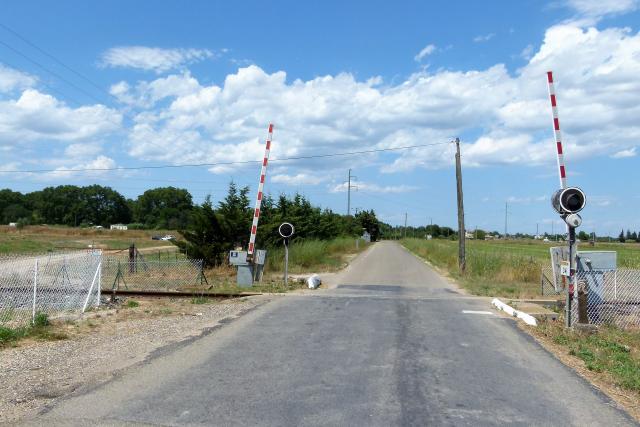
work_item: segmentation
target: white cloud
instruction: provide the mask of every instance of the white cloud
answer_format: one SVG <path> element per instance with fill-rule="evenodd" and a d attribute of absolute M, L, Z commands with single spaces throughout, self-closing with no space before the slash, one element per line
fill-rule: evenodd
<path fill-rule="evenodd" d="M 152 108 L 156 102 L 169 97 L 179 97 L 184 95 L 188 95 L 199 89 L 199 82 L 187 71 L 179 75 L 170 75 L 166 77 L 159 78 L 151 82 L 141 81 L 133 88 L 126 81 L 121 81 L 111 86 L 110 93 L 122 103 L 137 107 Z"/>
<path fill-rule="evenodd" d="M 549 200 L 549 196 L 533 196 L 521 197 L 511 196 L 507 198 L 507 202 L 515 204 L 527 204 L 545 202 Z"/>
<path fill-rule="evenodd" d="M 90 175 L 92 179 L 106 176 L 113 172 L 101 169 L 111 169 L 117 167 L 115 160 L 103 155 L 99 155 L 94 159 L 66 166 L 57 167 L 55 171 L 36 175 L 37 179 L 46 181 L 54 179 L 62 179 L 77 178 L 86 175 Z M 68 171 L 71 169 L 95 169 L 91 171 L 79 172 Z"/>
<path fill-rule="evenodd" d="M 533 55 L 534 51 L 534 47 L 532 44 L 528 44 L 522 51 L 521 50 L 520 57 L 528 61 L 529 60 L 530 60 Z"/>
<path fill-rule="evenodd" d="M 207 49 L 180 48 L 168 49 L 154 47 L 138 46 L 122 46 L 108 49 L 102 56 L 101 65 L 109 67 L 117 67 L 134 68 L 161 73 L 174 69 L 179 68 L 192 63 L 215 57 L 215 53 Z"/>
<path fill-rule="evenodd" d="M 29 74 L 22 72 L 6 66 L 0 63 L 0 93 L 4 93 L 19 89 L 25 89 L 31 87 L 36 83 L 37 79 Z"/>
<path fill-rule="evenodd" d="M 627 158 L 634 157 L 637 155 L 636 151 L 636 147 L 631 147 L 631 148 L 619 151 L 610 156 L 610 157 L 615 158 Z"/>
<path fill-rule="evenodd" d="M 417 62 L 421 62 L 423 58 L 435 52 L 436 50 L 436 46 L 432 44 L 429 44 L 423 48 L 413 59 Z"/>
<path fill-rule="evenodd" d="M 483 35 L 479 35 L 475 37 L 474 37 L 473 41 L 476 43 L 480 43 L 489 41 L 490 40 L 495 37 L 495 33 L 488 33 L 490 34 Z"/>
<path fill-rule="evenodd" d="M 67 146 L 64 151 L 65 157 L 75 159 L 82 159 L 96 156 L 102 151 L 102 147 L 97 143 L 75 143 Z"/>
<path fill-rule="evenodd" d="M 102 137 L 120 128 L 122 118 L 121 114 L 102 105 L 94 105 L 72 108 L 48 94 L 44 94 L 34 89 L 26 89 L 18 99 L 0 100 L 0 143 L 7 142 L 18 144 L 28 141 L 43 140 L 75 141 L 87 138 Z"/>
<path fill-rule="evenodd" d="M 613 28 L 601 30 L 564 24 L 549 28 L 538 48 L 532 48 L 530 61 L 515 73 L 510 73 L 504 65 L 498 64 L 482 70 L 417 72 L 398 84 L 384 86 L 379 78 L 359 80 L 350 74 L 320 76 L 313 79 L 288 81 L 285 71 L 270 73 L 253 64 L 227 76 L 221 84 L 204 85 L 187 72 L 136 83 L 120 82 L 112 87 L 112 93 L 137 112 L 128 136 L 128 151 L 134 158 L 175 163 L 259 160 L 262 156 L 267 123 L 274 121 L 275 127 L 272 157 L 289 157 L 450 141 L 453 136 L 462 136 L 463 161 L 467 167 L 503 164 L 556 165 L 545 71 L 554 70 L 567 161 L 596 156 L 607 156 L 636 147 L 640 134 L 640 106 L 637 102 L 640 92 L 640 36 L 627 29 Z M 390 154 L 287 162 L 288 169 L 279 171 L 283 181 L 304 180 L 314 167 L 328 175 L 353 166 L 378 164 L 382 172 L 390 173 L 420 168 L 436 168 L 453 164 L 452 146 L 439 145 L 400 151 Z M 216 173 L 234 171 L 240 166 L 222 165 L 210 169 Z"/>
<path fill-rule="evenodd" d="M 380 186 L 373 183 L 368 183 L 360 181 L 351 184 L 356 186 L 358 191 L 365 191 L 371 193 L 403 193 L 415 191 L 419 188 L 417 187 L 408 185 L 384 186 Z M 347 192 L 348 188 L 348 183 L 344 183 L 338 184 L 330 188 L 330 192 L 336 193 L 341 192 Z"/>
<path fill-rule="evenodd" d="M 628 13 L 637 9 L 639 4 L 639 0 L 567 0 L 567 5 L 578 13 L 579 15 L 589 17 L 601 17 L 607 15 Z"/>
<path fill-rule="evenodd" d="M 279 183 L 288 185 L 292 186 L 301 185 L 316 185 L 326 181 L 330 178 L 325 175 L 320 173 L 313 174 L 305 173 L 300 173 L 295 175 L 281 174 L 277 174 L 272 177 L 271 180 L 274 183 Z"/>

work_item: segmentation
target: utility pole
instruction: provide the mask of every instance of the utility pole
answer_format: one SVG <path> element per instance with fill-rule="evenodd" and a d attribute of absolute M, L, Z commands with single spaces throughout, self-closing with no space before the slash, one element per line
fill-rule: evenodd
<path fill-rule="evenodd" d="M 406 238 L 407 234 L 407 214 L 405 211 L 405 215 L 404 230 L 404 238 Z"/>
<path fill-rule="evenodd" d="M 508 227 L 507 229 L 508 223 L 508 201 L 506 201 L 505 204 L 505 229 L 504 236 L 505 240 L 507 239 L 507 235 Z"/>
<path fill-rule="evenodd" d="M 351 173 L 351 169 L 349 169 L 348 172 L 348 183 L 347 181 L 348 187 L 348 202 L 347 215 L 350 216 L 351 214 L 351 189 L 355 187 L 357 190 L 357 187 L 351 184 L 352 179 L 356 179 L 357 177 L 352 175 Z"/>
<path fill-rule="evenodd" d="M 459 260 L 459 268 L 461 272 L 464 272 L 466 268 L 465 249 L 465 233 L 464 216 L 463 195 L 462 182 L 460 148 L 460 142 L 459 138 L 455 138 L 456 149 L 456 153 L 455 157 L 456 163 L 457 198 L 458 210 L 458 221 L 459 243 L 459 252 L 458 256 Z"/>
<path fill-rule="evenodd" d="M 536 236 L 539 236 L 539 223 L 537 223 L 536 226 Z"/>
<path fill-rule="evenodd" d="M 348 205 L 347 216 L 350 216 L 350 210 L 351 200 L 350 196 L 351 190 L 351 169 L 349 169 L 348 172 Z"/>

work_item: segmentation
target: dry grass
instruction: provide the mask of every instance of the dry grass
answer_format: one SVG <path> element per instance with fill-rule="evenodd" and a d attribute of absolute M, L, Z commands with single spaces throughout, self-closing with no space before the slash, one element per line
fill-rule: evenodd
<path fill-rule="evenodd" d="M 159 230 L 114 230 L 57 226 L 28 226 L 20 230 L 15 227 L 0 226 L 0 254 L 5 253 L 17 254 L 22 253 L 39 253 L 51 251 L 86 249 L 90 244 L 94 247 L 106 250 L 124 250 L 133 242 L 138 248 L 151 247 L 160 247 L 175 248 L 170 242 L 153 240 L 150 238 L 154 235 L 161 235 L 170 234 L 177 235 L 175 231 Z"/>

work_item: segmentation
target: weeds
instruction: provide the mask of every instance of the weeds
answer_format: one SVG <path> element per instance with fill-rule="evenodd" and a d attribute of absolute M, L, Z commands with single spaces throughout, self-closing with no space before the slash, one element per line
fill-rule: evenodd
<path fill-rule="evenodd" d="M 135 308 L 140 306 L 139 302 L 134 300 L 128 300 L 126 304 L 125 305 L 126 308 Z"/>
<path fill-rule="evenodd" d="M 27 327 L 11 328 L 0 326 L 0 348 L 14 344 L 21 339 L 27 338 L 29 337 L 40 340 L 63 340 L 68 338 L 67 334 L 53 330 L 47 314 L 38 312 L 35 317 L 33 324 Z"/>
<path fill-rule="evenodd" d="M 39 312 L 35 314 L 35 316 L 33 322 L 34 327 L 42 327 L 49 326 L 50 322 L 47 314 L 45 313 Z"/>
<path fill-rule="evenodd" d="M 365 249 L 368 245 L 363 241 L 359 242 L 358 248 L 356 248 L 356 239 L 349 237 L 341 237 L 329 241 L 325 241 L 309 239 L 294 241 L 289 245 L 289 272 L 294 273 L 307 272 L 311 270 L 318 271 L 325 271 L 334 270 L 341 267 L 344 263 L 343 255 L 356 253 Z M 284 247 L 277 247 L 269 250 L 265 270 L 268 271 L 282 271 L 284 263 Z"/>
<path fill-rule="evenodd" d="M 600 327 L 595 334 L 587 335 L 565 330 L 560 322 L 549 323 L 545 322 L 540 325 L 539 332 L 548 337 L 556 344 L 565 348 L 568 354 L 579 359 L 584 363 L 584 367 L 592 372 L 609 374 L 616 385 L 635 392 L 640 393 L 640 330 L 623 330 L 612 326 Z"/>

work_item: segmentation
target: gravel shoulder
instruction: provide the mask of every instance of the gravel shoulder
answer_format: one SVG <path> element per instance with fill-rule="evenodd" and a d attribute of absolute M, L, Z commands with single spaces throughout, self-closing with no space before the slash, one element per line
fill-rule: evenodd
<path fill-rule="evenodd" d="M 234 318 L 263 303 L 270 301 L 274 297 L 258 296 L 248 298 L 216 300 L 195 304 L 189 299 L 134 298 L 140 306 L 129 308 L 108 308 L 89 313 L 81 320 L 57 320 L 52 327 L 68 336 L 67 340 L 46 342 L 29 340 L 19 342 L 16 347 L 0 349 L 0 423 L 10 423 L 35 415 L 45 407 L 82 386 L 91 386 L 111 379 L 120 371 L 144 360 L 156 350 L 201 334 L 206 330 L 219 324 L 224 319 Z"/>

